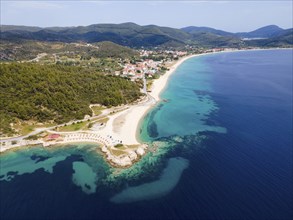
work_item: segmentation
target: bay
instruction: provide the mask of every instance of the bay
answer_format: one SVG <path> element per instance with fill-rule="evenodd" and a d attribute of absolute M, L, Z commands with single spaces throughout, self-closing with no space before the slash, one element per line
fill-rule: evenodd
<path fill-rule="evenodd" d="M 152 152 L 148 153 L 140 162 L 128 169 L 115 169 L 109 166 L 97 152 L 98 145 L 72 145 L 54 149 L 30 148 L 8 153 L 1 155 L 0 173 L 1 207 L 0 215 L 2 219 L 143 219 L 292 219 L 292 94 L 292 50 L 263 50 L 213 54 L 190 59 L 184 62 L 170 78 L 168 85 L 162 94 L 163 101 L 150 111 L 142 123 L 140 133 L 141 139 L 151 145 Z M 140 190 L 139 194 L 131 195 L 135 190 Z M 119 202 L 113 202 L 113 198 L 119 198 Z M 149 186 L 151 195 L 146 194 Z"/>

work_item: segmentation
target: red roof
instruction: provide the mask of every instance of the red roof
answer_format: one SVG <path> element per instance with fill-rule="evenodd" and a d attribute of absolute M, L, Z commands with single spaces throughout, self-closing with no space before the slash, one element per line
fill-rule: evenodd
<path fill-rule="evenodd" d="M 50 134 L 50 136 L 49 134 L 47 138 L 50 139 L 56 139 L 60 137 L 60 135 L 58 134 Z"/>

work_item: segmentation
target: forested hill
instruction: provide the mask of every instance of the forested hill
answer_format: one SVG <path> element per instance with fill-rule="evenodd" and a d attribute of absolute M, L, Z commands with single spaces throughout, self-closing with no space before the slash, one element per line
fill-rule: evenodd
<path fill-rule="evenodd" d="M 95 24 L 87 26 L 69 27 L 52 27 L 47 28 L 5 25 L 1 25 L 1 39 L 11 41 L 31 40 L 38 41 L 63 42 L 83 42 L 94 43 L 104 41 L 110 41 L 120 45 L 132 47 L 179 47 L 187 45 L 214 47 L 236 47 L 249 46 L 249 43 L 243 41 L 242 38 L 269 38 L 281 36 L 285 30 L 275 25 L 266 26 L 250 32 L 236 33 L 232 33 L 207 27 L 198 27 L 192 26 L 180 29 L 168 27 L 164 27 L 155 25 L 147 25 L 143 26 L 133 23 L 127 22 L 129 23 L 115 24 Z M 278 38 L 275 38 L 276 46 L 284 43 L 280 43 Z M 259 42 L 260 46 L 264 42 Z M 284 44 L 284 46 L 288 46 L 288 44 Z"/>
<path fill-rule="evenodd" d="M 38 54 L 42 53 L 46 53 L 54 56 L 53 54 L 60 56 L 68 54 L 72 55 L 76 55 L 80 57 L 107 58 L 116 58 L 127 59 L 139 56 L 138 52 L 130 48 L 121 46 L 112 42 L 100 42 L 91 44 L 81 43 L 73 43 L 53 42 L 25 40 L 18 41 L 2 40 L 0 42 L 0 60 L 21 61 L 26 60 L 30 60 L 36 58 Z"/>
<path fill-rule="evenodd" d="M 132 47 L 155 47 L 159 46 L 164 47 L 174 47 L 183 46 L 187 44 L 192 44 L 205 46 L 207 45 L 218 46 L 217 41 L 220 37 L 221 45 L 226 46 L 236 46 L 241 45 L 241 41 L 239 38 L 235 38 L 231 42 L 231 37 L 221 36 L 211 33 L 210 32 L 208 38 L 191 34 L 179 29 L 152 25 L 141 26 L 134 23 L 123 23 L 121 24 L 95 24 L 87 26 L 50 28 L 44 28 L 20 26 L 2 25 L 1 28 L 1 36 L 2 40 L 16 41 L 25 40 L 71 42 L 77 42 L 81 41 L 91 43 L 105 41 L 110 41 L 120 45 Z"/>
<path fill-rule="evenodd" d="M 10 63 L 12 64 L 0 64 L 0 71 L 0 133 L 6 133 L 11 132 L 9 124 L 17 119 L 24 120 L 33 120 L 39 122 L 44 122 L 52 120 L 58 123 L 66 122 L 73 119 L 81 119 L 86 115 L 91 115 L 91 111 L 89 107 L 90 103 L 99 103 L 108 106 L 129 103 L 139 98 L 141 94 L 138 85 L 125 79 L 118 77 L 105 76 L 88 69 L 76 67 L 69 67 L 61 65 L 46 65 Z"/>
<path fill-rule="evenodd" d="M 132 57 L 139 56 L 139 53 L 136 51 L 127 47 L 121 46 L 112 42 L 108 41 L 103 41 L 105 42 L 100 42 L 95 45 L 99 48 L 95 51 L 91 51 L 90 55 L 94 57 L 104 58 L 106 57 L 119 58 L 123 58 L 123 59 Z"/>

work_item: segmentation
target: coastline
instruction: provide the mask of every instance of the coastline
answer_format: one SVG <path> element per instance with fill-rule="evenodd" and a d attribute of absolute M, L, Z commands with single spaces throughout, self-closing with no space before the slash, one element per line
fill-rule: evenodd
<path fill-rule="evenodd" d="M 138 144 L 142 144 L 138 134 L 141 122 L 150 109 L 156 105 L 160 100 L 160 95 L 166 87 L 168 83 L 170 77 L 182 63 L 191 58 L 203 55 L 205 54 L 197 54 L 195 55 L 190 55 L 182 58 L 172 65 L 168 71 L 158 79 L 154 80 L 151 92 L 148 93 L 148 98 L 149 100 L 142 104 L 132 105 L 126 110 L 114 115 L 109 117 L 110 118 L 105 128 L 101 132 L 105 135 L 112 135 L 116 139 L 121 140 L 123 144 L 130 145 Z"/>
<path fill-rule="evenodd" d="M 285 49 L 283 48 L 274 48 L 260 49 L 241 50 L 229 50 L 189 55 L 181 58 L 175 62 L 173 64 L 168 71 L 158 79 L 154 80 L 151 92 L 148 93 L 144 100 L 138 103 L 127 105 L 123 110 L 116 113 L 107 115 L 109 119 L 105 126 L 99 130 L 93 131 L 62 132 L 57 132 L 48 130 L 49 133 L 70 134 L 79 136 L 80 135 L 88 134 L 90 136 L 100 136 L 96 141 L 102 141 L 102 145 L 105 145 L 110 151 L 105 148 L 103 152 L 106 153 L 108 161 L 114 160 L 119 164 L 130 165 L 131 161 L 134 161 L 137 156 L 142 156 L 145 152 L 146 148 L 139 136 L 140 126 L 147 113 L 161 100 L 160 96 L 168 84 L 170 77 L 182 63 L 191 58 L 208 55 L 224 53 L 249 51 L 270 50 Z M 123 162 L 123 157 L 112 157 L 111 150 L 115 149 L 115 145 L 119 143 L 128 146 L 136 146 L 135 149 L 128 149 L 127 162 Z M 29 144 L 24 143 L 19 145 L 12 145 L 5 147 L 1 147 L 1 153 L 7 150 L 13 149 L 16 150 Z M 83 139 L 75 139 L 73 140 L 64 139 L 61 145 L 71 144 L 76 140 L 76 142 L 94 142 L 91 140 Z M 52 145 L 58 145 L 58 143 L 44 143 L 43 146 Z M 130 155 L 134 153 L 137 155 L 132 158 Z"/>
<path fill-rule="evenodd" d="M 143 108 L 139 110 L 134 105 L 133 108 L 134 112 L 128 114 L 128 119 L 123 127 L 121 134 L 122 139 L 125 140 L 125 144 L 131 143 L 140 144 L 142 143 L 139 137 L 139 131 L 141 123 L 147 113 L 161 100 L 160 95 L 166 88 L 171 75 L 175 72 L 177 68 L 187 60 L 196 57 L 215 54 L 235 52 L 256 51 L 266 50 L 287 49 L 293 49 L 291 48 L 270 48 L 266 49 L 258 48 L 260 49 L 231 50 L 215 52 L 211 52 L 198 54 L 194 54 L 183 57 L 173 64 L 168 71 L 158 79 L 154 80 L 151 92 L 148 94 L 153 98 L 154 102 L 147 105 Z"/>
<path fill-rule="evenodd" d="M 35 141 L 19 141 L 19 143 L 15 144 L 11 141 L 2 146 L 0 152 L 2 153 L 6 151 L 15 150 L 32 145 L 39 145 L 45 147 L 71 144 L 74 143 L 79 143 L 88 142 L 101 144 L 101 150 L 105 155 L 107 160 L 110 164 L 123 167 L 132 165 L 137 159 L 145 154 L 147 146 L 140 141 L 138 133 L 140 125 L 145 116 L 160 100 L 160 95 L 167 85 L 169 78 L 182 63 L 188 59 L 193 57 L 202 55 L 201 53 L 196 55 L 190 55 L 182 58 L 173 64 L 167 72 L 158 79 L 153 81 L 152 91 L 146 95 L 145 99 L 139 103 L 127 105 L 123 110 L 116 113 L 107 115 L 109 119 L 105 126 L 98 130 L 94 131 L 59 132 L 48 129 L 47 132 L 50 134 L 57 134 L 62 137 L 62 140 L 48 142 L 43 139 L 39 139 Z M 120 144 L 131 147 L 124 150 L 124 156 L 118 156 L 112 155 L 111 151 L 115 149 L 115 145 Z"/>
<path fill-rule="evenodd" d="M 196 54 L 187 56 L 180 59 L 173 65 L 172 65 L 168 71 L 158 79 L 154 81 L 152 86 L 152 90 L 150 93 L 150 94 L 156 101 L 156 102 L 160 101 L 160 95 L 166 87 L 170 77 L 182 63 L 191 58 L 196 57 L 207 54 L 209 53 L 204 53 L 206 54 Z"/>

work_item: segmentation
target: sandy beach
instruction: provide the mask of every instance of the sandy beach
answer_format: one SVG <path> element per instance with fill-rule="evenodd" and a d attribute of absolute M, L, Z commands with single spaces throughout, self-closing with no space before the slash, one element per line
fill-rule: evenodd
<path fill-rule="evenodd" d="M 185 61 L 190 58 L 201 55 L 201 54 L 197 55 L 191 55 L 180 59 L 173 65 L 170 68 L 167 72 L 158 79 L 153 81 L 152 90 L 148 95 L 148 99 L 145 103 L 134 105 L 129 106 L 127 110 L 117 113 L 109 117 L 110 118 L 105 128 L 100 131 L 101 134 L 105 136 L 110 135 L 117 140 L 121 140 L 123 144 L 129 145 L 140 144 L 140 141 L 137 136 L 138 127 L 141 121 L 147 113 L 156 103 L 160 101 L 160 94 L 166 86 L 168 82 L 169 77 L 174 73 L 178 66 L 179 66 Z"/>
<path fill-rule="evenodd" d="M 169 78 L 182 63 L 188 59 L 199 56 L 203 55 L 205 54 L 195 54 L 197 55 L 192 55 L 184 57 L 180 59 L 173 65 L 170 68 L 167 72 L 158 79 L 153 82 L 152 90 L 150 93 L 151 96 L 157 101 L 161 100 L 160 99 L 160 94 L 164 89 L 166 86 L 168 82 Z"/>
<path fill-rule="evenodd" d="M 169 78 L 176 70 L 182 63 L 191 58 L 196 57 L 212 54 L 229 52 L 246 51 L 244 50 L 230 50 L 232 51 L 213 52 L 191 55 L 182 58 L 172 65 L 168 71 L 158 79 L 154 80 L 152 87 L 151 92 L 148 93 L 148 101 L 138 104 L 134 105 L 130 105 L 128 109 L 110 116 L 106 126 L 98 133 L 106 137 L 110 135 L 116 140 L 122 141 L 122 144 L 131 145 L 142 144 L 137 135 L 140 123 L 140 122 L 152 107 L 156 105 L 160 100 L 160 95 L 165 88 L 168 82 Z"/>
<path fill-rule="evenodd" d="M 127 145 L 136 145 L 140 146 L 144 143 L 141 143 L 137 136 L 138 131 L 140 122 L 151 108 L 156 105 L 156 103 L 160 101 L 160 97 L 159 96 L 167 84 L 169 78 L 179 65 L 189 58 L 200 55 L 192 55 L 179 59 L 176 63 L 171 66 L 169 71 L 168 71 L 158 79 L 154 81 L 152 87 L 152 91 L 148 93 L 144 100 L 137 103 L 122 107 L 125 109 L 110 115 L 109 112 L 105 112 L 105 113 L 109 119 L 105 126 L 99 129 L 94 131 L 76 132 L 59 132 L 48 129 L 45 129 L 50 133 L 66 134 L 68 133 L 77 135 L 74 140 L 70 140 L 67 138 L 60 142 L 59 143 L 65 144 L 74 141 L 78 142 L 82 142 L 88 140 L 82 137 L 88 133 L 93 135 L 97 135 L 100 137 L 99 140 L 105 140 L 109 141 L 110 145 L 114 145 L 120 143 Z M 1 146 L 1 152 L 14 148 L 29 145 L 36 144 L 32 141 L 22 140 L 22 137 L 17 137 L 7 141 L 7 143 L 3 144 L 6 140 L 0 140 Z M 39 139 L 38 144 L 42 144 L 44 141 Z M 12 144 L 14 139 L 19 143 L 16 144 Z M 50 145 L 53 143 L 45 143 Z M 89 141 L 93 141 L 90 138 Z"/>
<path fill-rule="evenodd" d="M 247 51 L 245 50 L 228 50 L 230 51 L 213 52 L 191 55 L 184 57 L 180 59 L 172 65 L 168 71 L 158 79 L 154 80 L 151 91 L 147 95 L 144 100 L 134 104 L 127 105 L 122 108 L 117 112 L 113 114 L 109 114 L 109 109 L 105 110 L 103 114 L 109 118 L 109 119 L 105 126 L 97 130 L 91 131 L 84 131 L 87 133 L 92 133 L 100 136 L 104 140 L 110 141 L 113 146 L 116 144 L 121 143 L 125 145 L 140 145 L 144 144 L 139 140 L 138 136 L 138 132 L 140 123 L 151 108 L 155 106 L 160 100 L 160 95 L 165 88 L 168 82 L 169 78 L 182 63 L 188 59 L 195 57 L 219 53 L 234 52 Z M 16 147 L 25 146 L 27 141 L 23 140 L 26 136 L 11 138 L 7 140 L 0 140 L 1 147 L 0 152 L 4 152 L 5 151 Z M 50 129 L 54 128 L 46 128 L 42 129 L 49 132 L 58 133 L 65 133 L 63 132 L 57 132 Z M 35 131 L 29 135 L 32 135 L 41 131 Z M 14 144 L 11 143 L 16 140 L 20 143 Z M 68 132 L 71 133 L 78 134 L 81 132 Z M 76 141 L 84 141 L 84 139 L 79 139 Z M 69 141 L 65 140 L 63 141 L 65 144 Z M 1 142 L 7 142 L 6 144 Z"/>

